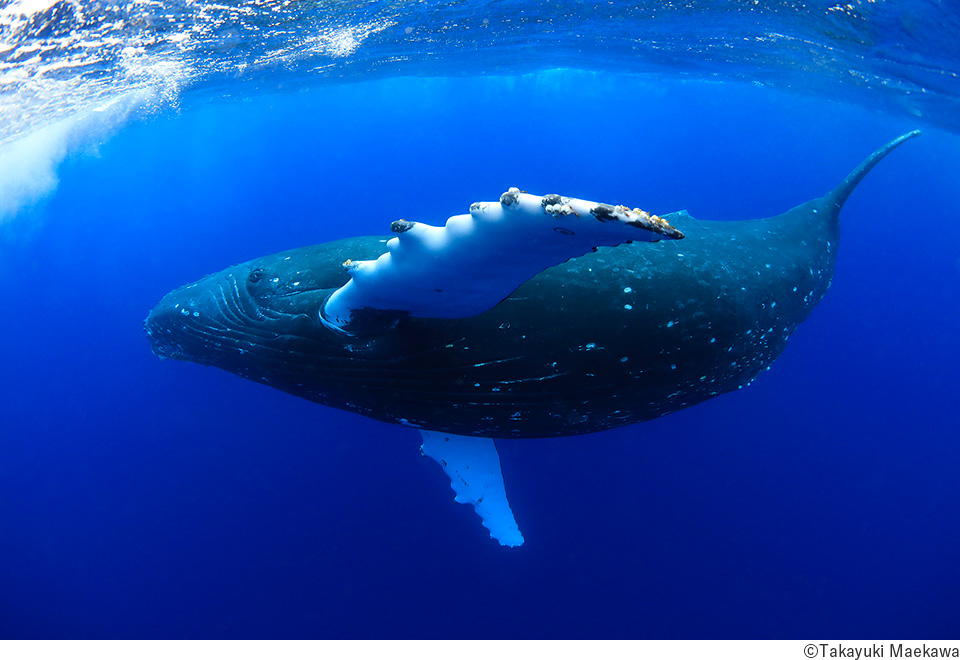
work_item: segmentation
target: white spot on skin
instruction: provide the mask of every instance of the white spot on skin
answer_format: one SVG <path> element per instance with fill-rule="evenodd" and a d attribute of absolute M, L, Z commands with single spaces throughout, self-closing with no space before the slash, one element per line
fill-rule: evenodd
<path fill-rule="evenodd" d="M 629 304 L 625 304 L 624 307 L 624 309 L 628 310 L 632 310 L 633 306 Z"/>
<path fill-rule="evenodd" d="M 633 291 L 631 287 L 625 287 L 623 290 L 623 292 L 627 294 L 632 293 L 632 291 Z"/>
<path fill-rule="evenodd" d="M 194 317 L 198 317 L 201 315 L 197 312 L 193 312 L 192 315 Z"/>

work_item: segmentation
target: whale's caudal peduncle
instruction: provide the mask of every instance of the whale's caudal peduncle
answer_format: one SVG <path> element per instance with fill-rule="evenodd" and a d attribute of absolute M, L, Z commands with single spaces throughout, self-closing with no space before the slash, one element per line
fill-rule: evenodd
<path fill-rule="evenodd" d="M 780 355 L 792 333 L 824 296 L 830 284 L 838 247 L 840 208 L 863 177 L 895 147 L 919 133 L 914 130 L 873 153 L 833 191 L 772 218 L 726 222 L 701 221 L 682 211 L 660 216 L 551 194 L 542 198 L 511 189 L 497 202 L 473 204 L 468 214 L 450 218 L 443 228 L 397 220 L 393 238 L 363 237 L 292 250 L 237 265 L 168 294 L 149 315 L 145 327 L 157 355 L 212 365 L 310 400 L 425 431 L 423 451 L 445 466 L 459 501 L 471 502 L 500 543 L 517 546 L 523 541 L 506 500 L 493 438 L 529 438 L 583 434 L 638 422 L 677 411 L 748 384 Z"/>
<path fill-rule="evenodd" d="M 840 183 L 828 196 L 838 209 L 842 207 L 854 189 L 873 168 L 894 149 L 904 142 L 921 134 L 921 130 L 914 130 L 899 137 L 884 145 L 871 154 Z"/>

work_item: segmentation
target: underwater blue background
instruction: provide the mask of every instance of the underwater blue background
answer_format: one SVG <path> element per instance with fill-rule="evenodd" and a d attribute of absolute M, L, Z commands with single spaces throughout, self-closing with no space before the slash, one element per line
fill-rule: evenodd
<path fill-rule="evenodd" d="M 960 631 L 960 461 L 958 388 L 960 320 L 960 137 L 925 124 L 857 106 L 736 82 L 713 83 L 561 70 L 507 77 L 393 78 L 290 91 L 264 88 L 236 99 L 186 95 L 178 110 L 128 124 L 97 149 L 75 152 L 59 167 L 59 188 L 0 228 L 0 638 L 138 637 L 451 638 L 465 637 L 790 638 L 956 638 Z M 420 452 L 417 433 L 322 407 L 216 370 L 154 357 L 141 328 L 144 317 L 165 292 L 228 265 L 276 251 L 353 235 L 382 233 L 398 217 L 437 223 L 511 187 L 629 203 L 660 213 L 685 208 L 699 218 L 729 220 L 773 215 L 826 192 L 881 143 L 919 126 L 925 134 L 893 152 L 855 191 L 841 215 L 842 239 L 833 287 L 775 364 L 750 387 L 659 420 L 580 438 L 498 442 L 508 494 L 527 543 L 518 550 L 498 547 L 469 508 L 455 503 L 445 474 Z"/>

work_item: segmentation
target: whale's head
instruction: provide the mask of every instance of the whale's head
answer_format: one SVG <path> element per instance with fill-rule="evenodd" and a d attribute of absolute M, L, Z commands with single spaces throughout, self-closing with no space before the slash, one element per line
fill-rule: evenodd
<path fill-rule="evenodd" d="M 320 310 L 324 300 L 350 278 L 341 264 L 349 256 L 372 256 L 383 250 L 382 240 L 352 239 L 287 251 L 232 266 L 168 293 L 149 314 L 143 324 L 153 350 L 159 357 L 189 361 L 218 367 L 243 376 L 263 380 L 266 374 L 289 371 L 296 355 L 342 349 L 342 339 L 320 321 Z"/>

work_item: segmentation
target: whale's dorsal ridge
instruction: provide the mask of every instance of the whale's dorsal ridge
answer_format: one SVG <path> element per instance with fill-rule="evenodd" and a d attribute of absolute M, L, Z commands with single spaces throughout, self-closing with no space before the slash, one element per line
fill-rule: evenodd
<path fill-rule="evenodd" d="M 695 218 L 689 213 L 687 209 L 682 209 L 664 215 L 662 216 L 664 220 L 670 222 L 671 224 L 676 223 L 681 223 L 686 220 Z"/>

